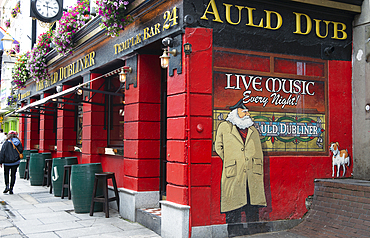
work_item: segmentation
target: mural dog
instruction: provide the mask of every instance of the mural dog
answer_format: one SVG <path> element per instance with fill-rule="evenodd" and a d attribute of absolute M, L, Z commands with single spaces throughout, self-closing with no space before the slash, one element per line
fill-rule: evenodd
<path fill-rule="evenodd" d="M 343 175 L 341 176 L 344 176 L 346 171 L 345 165 L 350 166 L 350 158 L 347 150 L 343 150 L 339 151 L 339 144 L 338 142 L 334 142 L 330 144 L 330 149 L 333 153 L 332 162 L 332 177 L 334 177 L 334 167 L 337 166 L 337 175 L 335 176 L 339 177 L 340 166 L 344 167 L 343 168 Z"/>

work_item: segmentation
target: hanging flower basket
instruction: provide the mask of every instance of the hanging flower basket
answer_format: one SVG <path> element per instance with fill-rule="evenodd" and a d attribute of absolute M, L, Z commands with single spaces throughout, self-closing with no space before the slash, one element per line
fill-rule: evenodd
<path fill-rule="evenodd" d="M 20 12 L 20 1 L 18 1 L 16 5 L 11 11 L 11 16 L 14 18 L 16 18 Z"/>
<path fill-rule="evenodd" d="M 9 19 L 5 21 L 5 25 L 8 29 L 10 26 L 10 19 Z"/>
<path fill-rule="evenodd" d="M 41 34 L 38 38 L 38 40 L 36 45 L 31 51 L 29 59 L 27 63 L 27 69 L 29 70 L 30 76 L 31 77 L 36 81 L 44 80 L 48 80 L 50 79 L 50 75 L 48 74 L 46 58 L 46 54 L 51 50 L 51 46 L 50 45 L 53 37 L 53 33 L 52 31 L 48 31 L 48 32 Z"/>
<path fill-rule="evenodd" d="M 10 95 L 9 97 L 8 95 L 7 102 L 8 107 L 9 106 L 14 105 L 17 101 L 17 97 L 14 95 Z"/>
<path fill-rule="evenodd" d="M 133 22 L 133 18 L 129 15 L 125 15 L 124 11 L 129 3 L 128 1 L 124 1 L 120 0 L 119 1 L 113 0 L 99 0 L 96 4 L 100 7 L 98 12 L 102 19 L 101 26 L 108 31 L 107 35 L 112 37 L 119 36 L 120 32 L 124 27 Z"/>
<path fill-rule="evenodd" d="M 66 12 L 64 12 L 62 17 L 59 21 L 59 26 L 55 34 L 54 43 L 56 47 L 56 51 L 61 54 L 64 55 L 72 54 L 72 50 L 74 45 L 72 39 L 76 32 L 86 24 L 91 18 L 90 14 L 89 1 L 87 0 L 80 0 L 75 7 L 71 8 Z"/>
<path fill-rule="evenodd" d="M 30 52 L 27 52 L 23 54 L 19 56 L 19 57 L 15 63 L 14 67 L 12 71 L 12 82 L 16 85 L 18 89 L 25 88 L 25 84 L 27 80 L 28 80 L 30 76 L 29 71 L 27 68 L 27 62 L 29 58 L 30 54 Z"/>

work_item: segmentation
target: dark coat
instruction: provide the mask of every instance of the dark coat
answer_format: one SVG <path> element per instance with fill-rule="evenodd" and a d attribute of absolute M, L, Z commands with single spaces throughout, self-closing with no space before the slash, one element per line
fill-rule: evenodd
<path fill-rule="evenodd" d="M 7 140 L 3 143 L 0 154 L 0 164 L 7 163 L 13 163 L 19 160 L 20 160 L 20 158 L 19 154 L 15 148 L 14 148 L 12 143 Z M 20 142 L 18 146 L 16 146 L 20 153 L 23 153 L 23 147 L 21 143 Z"/>

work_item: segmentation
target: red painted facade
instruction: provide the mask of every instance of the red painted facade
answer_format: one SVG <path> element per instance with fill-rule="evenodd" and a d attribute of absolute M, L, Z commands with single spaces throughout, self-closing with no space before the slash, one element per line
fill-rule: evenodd
<path fill-rule="evenodd" d="M 216 127 L 216 110 L 224 110 L 240 99 L 236 95 L 224 90 L 226 86 L 215 81 L 229 71 L 235 74 L 241 71 L 248 75 L 276 76 L 304 80 L 310 79 L 318 83 L 313 87 L 317 93 L 315 98 L 307 98 L 300 103 L 298 109 L 288 106 L 289 113 L 310 114 L 303 109 L 310 109 L 325 118 L 325 126 L 322 130 L 325 148 L 318 152 L 308 150 L 264 151 L 264 189 L 268 206 L 259 209 L 259 217 L 261 221 L 300 219 L 306 212 L 305 199 L 314 193 L 314 180 L 318 178 L 332 178 L 332 153 L 328 148 L 331 142 L 339 142 L 340 150 L 347 149 L 351 159 L 344 177 L 350 177 L 352 173 L 352 101 L 351 84 L 352 66 L 350 61 L 340 60 L 325 60 L 311 57 L 227 48 L 216 44 L 214 29 L 203 27 L 186 27 L 182 35 L 182 44 L 191 43 L 192 51 L 190 55 L 181 54 L 182 73 L 178 73 L 176 68 L 172 77 L 167 70 L 165 77 L 160 67 L 160 60 L 157 54 L 137 53 L 137 87 L 129 84 L 124 93 L 124 120 L 123 155 L 109 155 L 102 152 L 107 146 L 108 135 L 105 122 L 105 106 L 83 103 L 82 152 L 76 152 L 71 149 L 76 143 L 75 116 L 74 112 L 58 110 L 56 135 L 53 131 L 53 116 L 40 116 L 40 123 L 33 119 L 20 119 L 20 138 L 27 143 L 26 149 L 32 149 L 38 144 L 40 152 L 46 152 L 56 145 L 58 150 L 52 152 L 53 157 L 78 156 L 78 163 L 101 163 L 104 171 L 115 172 L 118 187 L 139 192 L 163 191 L 161 179 L 166 178 L 166 195 L 160 198 L 178 204 L 190 206 L 190 226 L 206 226 L 226 223 L 225 214 L 221 213 L 221 177 L 224 163 L 215 152 L 213 146 Z M 274 105 L 264 107 L 252 104 L 249 110 L 263 114 L 267 112 L 287 113 Z M 307 66 L 305 75 L 298 75 L 295 60 L 311 62 Z M 91 83 L 90 89 L 99 90 L 106 78 L 102 77 Z M 91 100 L 96 103 L 104 102 L 105 94 L 95 94 Z M 90 80 L 100 77 L 101 73 L 90 73 Z M 161 149 L 164 132 L 166 141 L 164 154 Z M 271 136 L 270 142 L 275 146 L 278 140 L 276 136 Z M 166 91 L 161 85 L 162 78 L 167 78 Z M 167 94 L 165 107 L 161 95 L 165 90 Z M 162 161 L 166 161 L 166 171 L 161 170 Z M 84 96 L 92 96 L 94 92 L 84 92 Z M 230 99 L 231 105 L 224 101 L 224 97 Z M 73 86 L 64 85 L 63 90 Z M 27 122 L 27 132 L 23 129 Z M 163 127 L 164 120 L 166 124 L 166 131 Z M 65 105 L 66 109 L 74 107 Z M 166 113 L 161 112 L 166 107 Z M 31 103 L 37 99 L 31 99 Z"/>
<path fill-rule="evenodd" d="M 212 156 L 212 55 L 212 30 L 204 28 L 187 28 L 183 37 L 184 42 L 192 43 L 193 51 L 190 57 L 183 56 L 184 72 L 168 78 L 167 145 L 168 162 L 167 167 L 167 201 L 191 206 L 192 224 L 198 226 L 225 223 L 224 215 L 220 213 L 220 184 L 222 161 L 218 156 Z M 57 151 L 54 157 L 78 155 L 79 163 L 89 163 L 102 162 L 103 170 L 116 172 L 118 186 L 137 191 L 157 191 L 159 184 L 159 158 L 160 108 L 159 88 L 160 71 L 158 67 L 152 67 L 153 61 L 159 63 L 158 56 L 138 55 L 138 88 L 133 87 L 126 91 L 124 157 L 99 155 L 98 147 L 105 147 L 106 136 L 103 132 L 103 107 L 84 105 L 82 154 L 71 152 L 69 146 L 74 145 L 75 135 L 73 128 L 74 115 L 70 112 L 58 111 L 57 128 Z M 265 156 L 265 187 L 268 206 L 260 211 L 260 215 L 265 220 L 294 219 L 301 218 L 306 211 L 304 200 L 312 194 L 314 188 L 313 179 L 318 178 L 331 178 L 331 155 L 325 156 Z M 328 61 L 328 90 L 329 108 L 328 112 L 329 126 L 327 130 L 329 141 L 337 142 L 352 155 L 351 121 L 348 117 L 351 113 L 351 80 L 351 63 L 346 61 Z M 49 146 L 53 146 L 52 118 L 42 115 L 39 129 L 35 120 L 28 120 L 27 143 L 29 149 L 38 143 L 40 151 L 50 151 Z M 20 126 L 23 127 L 24 119 L 20 119 Z M 351 175 L 351 169 L 346 172 L 346 176 Z M 92 78 L 99 76 L 92 73 Z M 93 100 L 100 101 L 98 96 Z"/>

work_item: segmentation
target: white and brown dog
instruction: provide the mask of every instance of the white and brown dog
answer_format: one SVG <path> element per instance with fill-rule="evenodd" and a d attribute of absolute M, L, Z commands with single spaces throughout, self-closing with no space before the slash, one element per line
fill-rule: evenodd
<path fill-rule="evenodd" d="M 332 162 L 332 177 L 334 177 L 334 166 L 337 166 L 337 177 L 339 177 L 340 166 L 344 167 L 343 168 L 343 175 L 341 176 L 344 176 L 346 171 L 345 165 L 350 166 L 350 158 L 347 150 L 343 150 L 339 151 L 339 143 L 337 142 L 333 143 L 331 143 L 330 148 L 330 149 L 333 153 Z"/>

